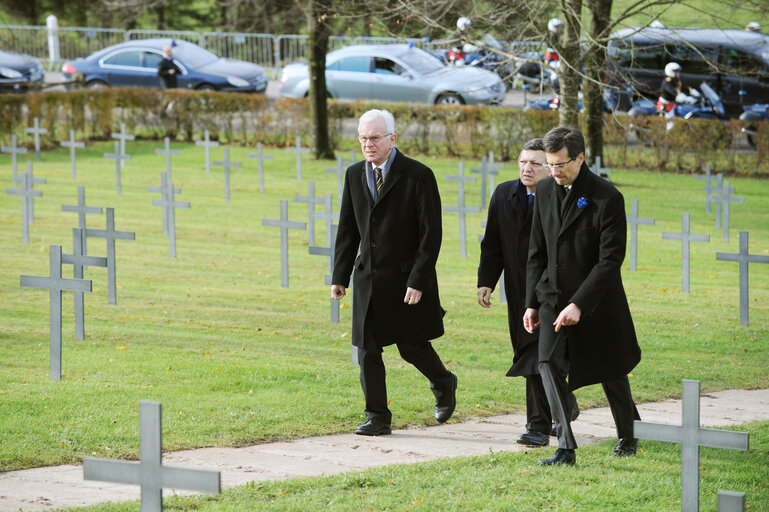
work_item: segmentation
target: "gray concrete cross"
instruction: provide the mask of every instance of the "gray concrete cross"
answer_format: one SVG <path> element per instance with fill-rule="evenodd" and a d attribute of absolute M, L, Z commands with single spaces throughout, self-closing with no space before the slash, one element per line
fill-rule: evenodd
<path fill-rule="evenodd" d="M 78 205 L 61 205 L 61 211 L 74 212 L 78 213 L 78 227 L 84 230 L 86 229 L 86 214 L 91 213 L 102 214 L 103 210 L 102 207 L 90 207 L 86 206 L 85 195 L 85 190 L 84 186 L 78 186 Z M 87 245 L 84 237 L 83 246 L 83 250 L 85 254 Z"/>
<path fill-rule="evenodd" d="M 345 167 L 349 167 L 357 162 L 358 154 L 356 150 L 351 150 L 350 156 L 350 160 L 349 161 L 345 163 Z"/>
<path fill-rule="evenodd" d="M 458 175 L 445 176 L 448 180 L 458 182 L 458 206 L 445 206 L 443 211 L 450 212 L 455 212 L 458 214 L 460 238 L 460 255 L 463 259 L 467 256 L 466 245 L 466 232 L 465 217 L 466 213 L 477 213 L 481 211 L 480 207 L 472 207 L 466 206 L 464 183 L 474 183 L 476 179 L 473 177 L 464 176 L 464 163 L 459 161 L 459 166 Z"/>
<path fill-rule="evenodd" d="M 592 172 L 598 176 L 603 177 L 609 180 L 609 177 L 612 172 L 611 168 L 602 168 L 602 161 L 600 156 L 597 156 L 594 163 L 590 168 L 591 172 Z"/>
<path fill-rule="evenodd" d="M 39 118 L 35 116 L 34 121 L 34 128 L 26 128 L 26 133 L 34 135 L 34 142 L 36 158 L 36 162 L 41 160 L 40 154 L 41 146 L 40 135 L 48 133 L 48 130 L 44 128 L 40 128 L 39 123 Z"/>
<path fill-rule="evenodd" d="M 662 233 L 662 239 L 676 239 L 681 240 L 682 246 L 682 289 L 683 293 L 689 293 L 690 257 L 689 243 L 692 241 L 707 242 L 711 241 L 709 235 L 695 234 L 690 234 L 690 220 L 689 213 L 682 213 L 682 229 L 681 233 L 667 232 Z"/>
<path fill-rule="evenodd" d="M 168 178 L 168 174 L 165 172 L 161 172 L 161 185 L 156 187 L 157 186 L 151 186 L 147 187 L 148 192 L 161 193 L 161 198 L 165 198 L 166 190 L 166 185 Z M 168 227 L 168 220 L 167 209 L 163 207 L 162 212 L 163 234 L 167 236 L 169 234 Z M 181 189 L 174 187 L 172 192 L 175 194 L 181 193 Z"/>
<path fill-rule="evenodd" d="M 647 218 L 639 217 L 638 212 L 638 199 L 633 199 L 631 203 L 631 215 L 627 217 L 627 223 L 630 224 L 630 230 L 631 234 L 630 239 L 631 244 L 630 257 L 631 255 L 630 264 L 630 271 L 636 271 L 637 263 L 637 229 L 639 224 L 650 225 L 655 225 L 655 220 L 651 218 Z"/>
<path fill-rule="evenodd" d="M 312 246 L 315 245 L 315 231 L 316 205 L 324 204 L 325 200 L 322 196 L 315 196 L 315 184 L 313 180 L 310 180 L 308 184 L 308 192 L 307 196 L 297 195 L 294 196 L 294 201 L 303 203 L 307 203 L 308 209 L 308 245 Z"/>
<path fill-rule="evenodd" d="M 634 421 L 634 436 L 637 438 L 681 444 L 682 462 L 681 479 L 682 497 L 681 512 L 697 512 L 699 508 L 699 458 L 701 446 L 739 450 L 748 450 L 749 440 L 749 433 L 700 428 L 700 381 L 684 379 L 683 384 L 682 409 L 682 422 L 681 426 Z"/>
<path fill-rule="evenodd" d="M 76 179 L 76 148 L 85 148 L 85 142 L 80 142 L 75 140 L 75 131 L 70 129 L 70 139 L 67 141 L 61 141 L 60 144 L 63 147 L 68 147 L 70 151 L 71 171 L 72 179 Z"/>
<path fill-rule="evenodd" d="M 73 277 L 77 279 L 83 279 L 84 276 L 83 271 L 86 266 L 99 267 L 107 267 L 107 259 L 103 257 L 88 256 L 86 253 L 85 242 L 86 238 L 84 229 L 80 228 L 73 228 L 73 254 L 62 254 L 61 259 L 62 263 L 73 265 L 74 269 Z M 84 291 L 74 291 L 75 303 L 74 304 L 75 314 L 75 340 L 85 340 L 84 317 Z"/>
<path fill-rule="evenodd" d="M 709 200 L 716 203 L 715 222 L 715 229 L 721 229 L 722 211 L 722 205 L 724 205 L 724 197 L 736 192 L 734 188 L 730 188 L 726 185 L 723 184 L 729 181 L 724 181 L 720 178 L 717 182 L 720 187 L 706 187 L 706 189 L 710 191 L 708 196 Z M 719 173 L 719 177 L 723 176 Z M 728 232 L 726 236 L 728 240 Z"/>
<path fill-rule="evenodd" d="M 745 512 L 745 494 L 736 492 L 720 490 L 718 492 L 718 512 Z"/>
<path fill-rule="evenodd" d="M 121 184 L 121 174 L 122 160 L 131 160 L 131 155 L 125 155 L 121 153 L 120 146 L 120 142 L 116 141 L 114 143 L 114 153 L 103 153 L 104 158 L 112 159 L 116 160 L 115 161 L 116 190 L 119 195 L 122 191 Z"/>
<path fill-rule="evenodd" d="M 164 149 L 155 148 L 155 154 L 161 154 L 165 155 L 167 169 L 166 170 L 170 180 L 172 176 L 171 169 L 171 155 L 180 155 L 182 151 L 178 150 L 171 150 L 170 145 L 170 138 L 165 136 L 164 141 Z"/>
<path fill-rule="evenodd" d="M 502 171 L 505 165 L 501 163 L 495 163 L 494 151 L 490 151 L 487 161 L 487 165 L 489 169 L 493 170 Z M 490 179 L 489 184 L 489 190 L 495 190 L 495 182 L 494 175 L 490 175 L 489 178 Z"/>
<path fill-rule="evenodd" d="M 721 197 L 722 211 L 723 223 L 722 221 L 723 237 L 723 243 L 729 243 L 730 218 L 730 203 L 744 203 L 745 201 L 744 197 L 740 197 L 732 196 L 731 193 L 735 191 L 730 186 L 729 180 L 725 180 L 723 184 L 723 189 Z"/>
<path fill-rule="evenodd" d="M 247 158 L 254 159 L 258 159 L 258 168 L 259 190 L 260 193 L 264 193 L 264 175 L 263 160 L 271 160 L 273 159 L 272 155 L 264 155 L 262 152 L 262 143 L 258 141 L 257 146 L 257 153 L 252 153 L 247 155 Z"/>
<path fill-rule="evenodd" d="M 204 139 L 201 141 L 196 141 L 194 145 L 204 147 L 205 151 L 205 155 L 206 173 L 210 173 L 211 168 L 210 151 L 212 147 L 219 147 L 219 141 L 210 141 L 210 134 L 208 130 L 204 130 Z"/>
<path fill-rule="evenodd" d="M 481 165 L 480 169 L 471 169 L 470 172 L 481 175 L 481 190 L 480 207 L 482 211 L 486 207 L 487 187 L 488 177 L 498 175 L 498 172 L 495 170 L 490 168 L 487 163 L 487 157 L 482 157 Z"/>
<path fill-rule="evenodd" d="M 296 153 L 297 176 L 297 180 L 300 181 L 302 180 L 302 153 L 308 153 L 311 151 L 310 148 L 303 148 L 301 145 L 301 137 L 296 137 L 295 141 L 297 146 L 290 148 L 286 150 L 290 152 Z"/>
<path fill-rule="evenodd" d="M 711 174 L 711 167 L 709 163 L 705 167 L 705 174 L 693 176 L 695 180 L 705 181 L 705 188 L 710 185 L 711 181 L 716 181 L 721 179 L 716 176 Z M 711 213 L 711 208 L 710 199 L 706 197 L 706 208 L 707 213 Z M 707 188 L 706 189 L 706 196 L 708 192 Z"/>
<path fill-rule="evenodd" d="M 160 199 L 153 200 L 153 205 L 162 207 L 165 213 L 165 217 L 167 220 L 167 227 L 169 238 L 169 253 L 172 258 L 176 258 L 176 241 L 175 218 L 175 208 L 190 208 L 190 202 L 176 201 L 174 196 L 175 192 L 172 181 L 169 174 L 165 175 L 165 189 Z"/>
<path fill-rule="evenodd" d="M 18 164 L 18 154 L 27 154 L 27 148 L 17 146 L 17 137 L 15 134 L 11 136 L 11 146 L 0 146 L 0 152 L 11 154 L 12 163 L 13 181 L 12 185 L 15 189 L 19 184 Z"/>
<path fill-rule="evenodd" d="M 162 495 L 163 488 L 181 489 L 216 494 L 221 494 L 221 474 L 217 471 L 194 469 L 162 465 L 162 425 L 161 402 L 140 401 L 140 434 L 139 461 L 125 461 L 88 457 L 83 458 L 83 479 L 137 485 L 141 486 L 141 512 L 159 512 L 163 510 Z"/>
<path fill-rule="evenodd" d="M 507 303 L 506 292 L 504 282 L 504 269 L 500 275 L 498 283 L 499 296 L 500 298 L 500 303 Z M 488 221 L 481 221 L 481 227 L 485 229 Z M 478 241 L 482 242 L 485 235 L 481 234 L 482 235 L 478 235 Z"/>
<path fill-rule="evenodd" d="M 332 224 L 329 231 L 328 230 L 327 238 L 329 245 L 326 247 L 309 246 L 309 255 L 319 255 L 327 257 L 329 273 L 325 277 L 325 284 L 330 287 L 331 285 L 334 264 L 335 244 L 338 227 L 337 225 Z M 339 300 L 331 298 L 330 309 L 330 323 L 339 323 Z M 330 198 L 330 195 L 325 196 Z"/>
<path fill-rule="evenodd" d="M 107 207 L 106 210 L 106 230 L 98 229 L 86 228 L 86 237 L 105 238 L 107 243 L 107 258 L 108 280 L 108 299 L 110 304 L 116 304 L 116 260 L 115 241 L 119 239 L 124 240 L 135 240 L 135 232 L 116 231 L 114 224 L 114 208 Z"/>
<path fill-rule="evenodd" d="M 119 140 L 119 153 L 123 159 L 130 159 L 126 157 L 128 156 L 126 152 L 126 141 L 131 141 L 135 140 L 135 136 L 131 134 L 126 133 L 126 128 L 125 123 L 120 122 L 120 132 L 111 132 L 111 138 Z"/>
<path fill-rule="evenodd" d="M 727 261 L 737 261 L 740 265 L 740 323 L 745 326 L 749 325 L 749 276 L 748 267 L 749 263 L 769 263 L 769 256 L 757 255 L 753 255 L 749 254 L 749 236 L 748 231 L 740 231 L 740 246 L 739 253 L 732 253 L 716 252 L 716 260 Z"/>
<path fill-rule="evenodd" d="M 48 289 L 50 293 L 50 340 L 49 344 L 50 360 L 49 376 L 51 380 L 60 380 L 62 371 L 62 291 L 74 291 L 91 292 L 93 283 L 89 280 L 62 278 L 62 247 L 57 245 L 50 245 L 49 277 L 31 276 L 21 275 L 20 280 L 20 287 L 27 287 Z"/>
<path fill-rule="evenodd" d="M 33 162 L 27 160 L 27 170 L 26 174 L 28 175 L 29 183 L 30 188 L 34 188 L 34 184 L 46 184 L 46 179 L 34 177 L 33 172 Z M 35 217 L 34 214 L 34 201 L 30 199 L 27 203 L 29 224 L 34 224 Z"/>
<path fill-rule="evenodd" d="M 723 173 L 718 173 L 715 177 L 706 183 L 704 187 L 707 202 L 706 207 L 707 213 L 711 213 L 711 203 L 714 197 L 711 193 L 715 192 L 717 196 L 720 196 L 722 189 Z M 716 215 L 716 229 L 720 229 L 720 202 L 717 202 Z M 715 183 L 715 185 L 711 185 L 711 181 Z"/>
<path fill-rule="evenodd" d="M 217 166 L 221 166 L 224 168 L 225 180 L 225 193 L 226 201 L 230 203 L 230 168 L 237 168 L 241 167 L 241 163 L 236 161 L 230 161 L 229 156 L 229 149 L 224 147 L 224 161 L 214 161 L 213 165 Z"/>
<path fill-rule="evenodd" d="M 307 228 L 306 223 L 288 221 L 288 200 L 280 200 L 280 205 L 281 217 L 279 220 L 269 219 L 262 219 L 262 225 L 269 227 L 279 227 L 281 230 L 281 287 L 289 287 L 288 256 L 288 229 L 301 229 L 303 230 Z"/>
<path fill-rule="evenodd" d="M 20 175 L 20 188 L 8 188 L 5 193 L 12 195 L 17 195 L 21 197 L 22 217 L 22 224 L 23 244 L 29 244 L 29 226 L 30 222 L 29 215 L 30 208 L 28 207 L 28 203 L 33 201 L 35 196 L 40 197 L 42 196 L 42 192 L 33 189 L 28 173 L 25 172 Z"/>
<path fill-rule="evenodd" d="M 343 193 L 344 179 L 346 171 L 346 165 L 343 161 L 343 157 L 341 155 L 337 155 L 337 166 L 334 168 L 325 168 L 326 173 L 335 174 L 337 178 L 338 201 L 341 204 L 342 197 Z"/>
<path fill-rule="evenodd" d="M 324 205 L 324 210 L 321 212 L 314 212 L 314 218 L 325 221 L 326 243 L 329 247 L 332 242 L 328 239 L 331 234 L 331 227 L 334 221 L 339 221 L 339 214 L 333 211 L 333 202 L 331 194 L 326 194 L 320 203 Z"/>

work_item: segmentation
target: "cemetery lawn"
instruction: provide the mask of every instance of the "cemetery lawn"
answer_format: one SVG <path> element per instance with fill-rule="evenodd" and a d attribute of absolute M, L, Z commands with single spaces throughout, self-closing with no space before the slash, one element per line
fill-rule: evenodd
<path fill-rule="evenodd" d="M 85 456 L 137 459 L 139 400 L 157 400 L 163 403 L 163 447 L 165 451 L 211 446 L 243 446 L 269 441 L 352 431 L 364 418 L 357 368 L 350 364 L 350 296 L 343 303 L 340 324 L 330 324 L 326 258 L 308 255 L 306 230 L 289 232 L 290 288 L 280 287 L 280 231 L 262 226 L 263 218 L 279 218 L 279 199 L 289 199 L 289 220 L 307 222 L 307 205 L 293 202 L 293 195 L 307 195 L 308 180 L 316 181 L 316 196 L 332 193 L 337 211 L 336 178 L 324 170 L 336 164 L 304 159 L 302 183 L 296 182 L 295 155 L 272 147 L 264 151 L 275 159 L 265 162 L 265 194 L 258 193 L 257 162 L 245 158 L 254 148 L 232 147 L 229 158 L 244 165 L 231 173 L 231 203 L 225 203 L 222 168 L 205 173 L 202 148 L 175 142 L 182 155 L 172 157 L 174 185 L 182 189 L 176 200 L 191 202 L 192 208 L 176 210 L 177 259 L 169 258 L 168 239 L 162 233 L 161 212 L 146 187 L 159 185 L 166 160 L 153 152 L 163 141 L 137 141 L 126 146 L 132 156 L 122 173 L 122 195 L 115 193 L 114 162 L 101 157 L 114 148 L 107 142 L 92 142 L 78 152 L 78 179 L 72 180 L 67 149 L 43 152 L 43 161 L 35 164 L 35 175 L 48 179 L 36 204 L 29 245 L 21 243 L 21 208 L 18 196 L 0 195 L 0 320 L 0 471 L 79 462 Z M 639 226 L 638 272 L 629 272 L 629 256 L 623 267 L 623 277 L 644 358 L 629 378 L 638 403 L 680 396 L 682 378 L 702 380 L 702 393 L 729 388 L 766 388 L 769 384 L 769 265 L 750 265 L 750 327 L 739 324 L 739 264 L 715 260 L 715 252 L 737 252 L 740 229 L 750 230 L 750 253 L 769 255 L 769 180 L 731 178 L 731 184 L 746 203 L 732 206 L 730 243 L 723 243 L 712 214 L 706 214 L 702 182 L 683 175 L 613 169 L 612 179 L 624 195 L 629 212 L 631 199 L 638 199 L 640 216 L 656 218 L 656 226 Z M 488 311 L 476 303 L 476 274 L 484 213 L 467 215 L 468 258 L 459 258 L 457 215 L 443 214 L 444 236 L 438 271 L 447 334 L 434 344 L 448 367 L 459 376 L 458 405 L 453 421 L 525 410 L 525 380 L 504 377 L 512 361 L 505 306 L 496 300 Z M 63 302 L 63 380 L 56 382 L 48 378 L 49 292 L 19 287 L 19 275 L 47 276 L 49 245 L 58 243 L 69 254 L 77 214 L 61 211 L 61 204 L 77 204 L 77 185 L 85 185 L 87 205 L 115 208 L 116 229 L 136 232 L 136 241 L 117 240 L 117 305 L 107 305 L 106 268 L 87 269 L 94 291 L 85 297 L 86 340 L 74 341 L 73 294 L 65 292 Z M 385 350 L 393 427 L 433 424 L 433 397 L 425 380 L 390 347 Z M 691 212 L 693 233 L 711 234 L 711 243 L 691 243 L 691 294 L 681 294 L 681 242 L 661 239 L 662 231 L 680 231 L 681 212 Z M 457 204 L 456 185 L 445 177 L 457 173 L 457 160 L 425 158 L 436 173 L 444 206 Z M 504 473 L 509 464 L 520 465 L 519 475 L 539 454 L 520 459 L 507 455 L 414 469 L 415 473 L 448 464 L 459 473 L 468 462 Z M 582 409 L 607 405 L 600 386 L 590 386 L 576 392 Z M 11 188 L 10 156 L 0 154 L 0 187 Z M 87 243 L 90 255 L 106 256 L 104 240 L 91 238 Z M 468 185 L 467 205 L 480 204 L 480 185 Z M 104 215 L 88 215 L 88 227 L 104 229 Z M 325 227 L 317 222 L 316 245 L 325 245 Z M 624 463 L 596 456 L 595 464 L 625 467 Z M 512 163 L 505 164 L 504 180 L 518 176 Z M 353 478 L 347 477 L 348 487 L 366 487 Z M 221 148 L 212 152 L 212 160 L 222 159 Z M 499 488 L 501 496 L 516 488 Z M 467 172 L 479 163 L 466 162 Z M 579 459 L 588 468 L 590 457 Z"/>

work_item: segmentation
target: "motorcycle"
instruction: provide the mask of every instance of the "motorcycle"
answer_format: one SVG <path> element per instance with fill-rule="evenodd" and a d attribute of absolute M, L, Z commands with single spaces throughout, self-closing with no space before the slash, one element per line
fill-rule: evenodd
<path fill-rule="evenodd" d="M 486 34 L 479 44 L 465 43 L 462 47 L 456 46 L 444 53 L 437 56 L 444 62 L 450 65 L 461 66 L 466 65 L 480 67 L 496 73 L 502 78 L 505 79 L 512 75 L 513 71 L 510 61 L 505 55 L 506 51 L 503 43 L 497 40 L 489 34 Z"/>
<path fill-rule="evenodd" d="M 748 142 L 754 150 L 756 146 L 757 123 L 761 121 L 769 121 L 769 104 L 754 104 L 743 108 L 744 112 L 741 114 L 739 119 L 743 122 L 742 133 L 746 134 Z"/>
<path fill-rule="evenodd" d="M 686 119 L 696 118 L 711 119 L 726 119 L 726 112 L 719 96 L 706 82 L 700 84 L 700 93 L 693 94 L 694 102 L 690 103 L 677 103 L 673 111 L 674 117 L 680 117 Z M 656 102 L 646 99 L 641 99 L 633 103 L 628 113 L 633 118 L 657 115 L 658 114 Z"/>

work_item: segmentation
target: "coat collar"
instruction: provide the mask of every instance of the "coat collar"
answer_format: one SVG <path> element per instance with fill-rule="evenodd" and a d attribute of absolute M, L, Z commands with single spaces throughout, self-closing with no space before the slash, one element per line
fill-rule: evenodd
<path fill-rule="evenodd" d="M 513 186 L 511 186 L 506 200 L 515 203 L 520 210 L 522 214 L 526 215 L 528 208 L 528 193 L 527 189 L 519 179 L 513 181 Z"/>
<path fill-rule="evenodd" d="M 558 206 L 563 206 L 562 222 L 559 231 L 559 236 L 584 212 L 586 208 L 579 208 L 577 205 L 578 198 L 588 196 L 592 193 L 595 183 L 595 176 L 584 161 L 578 175 L 570 191 L 565 200 L 565 204 Z"/>
<path fill-rule="evenodd" d="M 382 189 L 375 204 L 369 192 L 366 172 L 366 166 L 364 161 L 363 164 L 363 171 L 361 175 L 362 184 L 367 193 L 365 194 L 368 199 L 369 204 L 372 209 L 375 205 L 380 203 L 384 197 L 392 189 L 394 185 L 400 178 L 404 169 L 405 156 L 396 148 L 395 151 L 396 153 L 391 164 L 388 174 Z"/>

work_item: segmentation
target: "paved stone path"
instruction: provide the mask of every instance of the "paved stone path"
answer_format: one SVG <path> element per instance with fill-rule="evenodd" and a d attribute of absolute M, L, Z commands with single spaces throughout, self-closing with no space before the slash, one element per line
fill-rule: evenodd
<path fill-rule="evenodd" d="M 525 414 L 516 414 L 478 419 L 430 427 L 395 430 L 392 435 L 371 438 L 352 434 L 339 434 L 238 448 L 205 448 L 163 454 L 163 464 L 221 471 L 223 488 L 242 485 L 249 482 L 334 474 L 390 464 L 422 462 L 448 456 L 483 455 L 493 451 L 519 451 L 527 448 L 514 443 L 516 438 L 525 428 Z M 103 502 L 138 500 L 139 487 L 83 480 L 82 466 L 65 465 L 10 472 L 0 474 L 0 511 L 43 511 L 57 508 L 90 505 Z M 769 390 L 729 390 L 701 395 L 701 426 L 720 427 L 760 420 L 769 420 Z M 613 421 L 608 407 L 582 411 L 572 428 L 580 446 L 616 437 Z M 671 400 L 637 406 L 643 421 L 681 425 L 681 400 Z M 553 448 L 545 448 L 542 456 L 549 456 Z M 163 495 L 170 495 L 175 492 L 167 489 Z"/>

